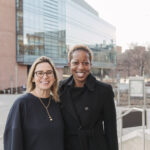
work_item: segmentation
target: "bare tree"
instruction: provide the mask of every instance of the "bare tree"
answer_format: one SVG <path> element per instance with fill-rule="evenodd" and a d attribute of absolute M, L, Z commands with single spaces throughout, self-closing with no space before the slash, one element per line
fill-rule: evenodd
<path fill-rule="evenodd" d="M 134 45 L 133 49 L 129 49 L 125 51 L 125 52 L 120 55 L 117 56 L 117 64 L 116 71 L 119 72 L 122 77 L 126 77 L 138 75 L 141 76 L 150 74 L 149 71 L 150 73 L 150 51 L 147 51 L 146 52 L 146 48 L 143 46 L 136 46 Z M 132 43 L 131 48 L 133 45 Z M 149 49 L 150 50 L 150 46 Z"/>
<path fill-rule="evenodd" d="M 145 64 L 146 60 L 145 58 L 146 54 L 145 56 L 146 52 L 145 47 L 140 46 L 136 46 L 132 51 L 131 49 L 132 53 L 132 57 L 134 62 L 132 66 L 132 67 L 136 74 L 137 75 L 143 76 L 144 74 L 144 70 L 146 63 Z"/>

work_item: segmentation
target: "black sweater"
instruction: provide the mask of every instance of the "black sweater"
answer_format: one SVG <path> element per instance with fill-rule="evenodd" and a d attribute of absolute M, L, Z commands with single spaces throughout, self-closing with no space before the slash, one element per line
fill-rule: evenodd
<path fill-rule="evenodd" d="M 63 124 L 62 117 L 60 111 L 59 104 L 58 104 L 53 100 L 51 100 L 51 103 L 49 107 L 49 112 L 53 119 L 53 121 L 49 121 L 48 115 L 45 108 L 43 106 L 38 98 L 33 95 L 29 93 L 26 94 L 18 98 L 13 105 L 9 113 L 4 133 L 4 150 L 63 150 L 63 127 L 64 129 Z M 42 99 L 45 104 L 49 100 L 47 99 Z"/>

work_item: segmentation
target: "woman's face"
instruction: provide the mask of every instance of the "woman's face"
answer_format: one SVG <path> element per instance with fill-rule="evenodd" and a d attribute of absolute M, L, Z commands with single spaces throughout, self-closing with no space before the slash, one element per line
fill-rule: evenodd
<path fill-rule="evenodd" d="M 46 62 L 44 62 L 39 64 L 38 64 L 35 69 L 34 76 L 32 81 L 35 82 L 35 88 L 39 89 L 40 90 L 50 90 L 51 87 L 55 81 L 55 79 L 54 75 L 53 70 L 50 64 Z"/>
<path fill-rule="evenodd" d="M 80 87 L 84 86 L 84 84 L 88 75 L 89 75 L 91 68 L 91 63 L 89 58 L 89 54 L 86 52 L 82 50 L 78 50 L 74 52 L 73 51 L 72 58 L 69 63 L 70 69 L 75 81 L 75 86 Z"/>

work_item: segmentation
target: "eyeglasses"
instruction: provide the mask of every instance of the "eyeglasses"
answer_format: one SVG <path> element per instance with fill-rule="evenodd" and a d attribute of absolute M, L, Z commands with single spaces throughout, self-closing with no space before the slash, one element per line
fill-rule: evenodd
<path fill-rule="evenodd" d="M 44 75 L 45 73 L 47 77 L 51 77 L 53 75 L 53 71 L 51 70 L 50 70 L 46 72 L 41 71 L 37 71 L 34 73 L 38 76 L 36 77 L 42 78 Z"/>

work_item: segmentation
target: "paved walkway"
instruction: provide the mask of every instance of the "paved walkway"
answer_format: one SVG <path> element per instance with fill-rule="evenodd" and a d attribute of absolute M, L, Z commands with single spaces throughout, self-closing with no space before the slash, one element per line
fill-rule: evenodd
<path fill-rule="evenodd" d="M 7 117 L 8 113 L 10 109 L 10 108 L 17 97 L 21 95 L 0 95 L 0 150 L 3 150 L 3 134 L 4 130 Z M 132 131 L 137 129 L 141 129 L 141 127 L 136 127 L 138 128 L 131 128 L 125 129 L 124 128 L 123 133 L 126 134 Z M 148 112 L 147 116 L 148 120 L 147 121 L 149 130 L 150 128 L 150 109 L 148 109 L 147 112 Z M 118 107 L 117 110 L 117 116 L 119 116 L 121 111 L 124 108 L 122 107 Z M 120 122 L 118 119 L 117 123 L 118 129 L 118 135 L 120 135 Z"/>
<path fill-rule="evenodd" d="M 3 150 L 3 136 L 2 138 L 4 129 L 5 128 L 5 124 L 9 110 L 10 110 L 10 108 L 17 97 L 21 95 L 0 95 L 0 150 Z"/>

